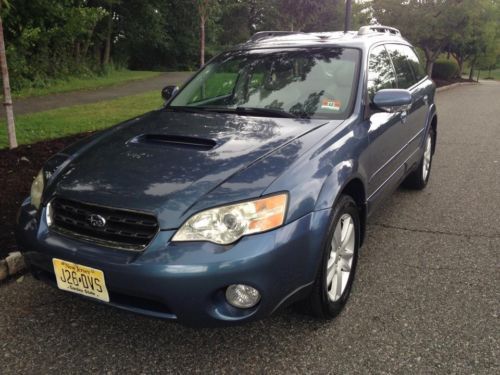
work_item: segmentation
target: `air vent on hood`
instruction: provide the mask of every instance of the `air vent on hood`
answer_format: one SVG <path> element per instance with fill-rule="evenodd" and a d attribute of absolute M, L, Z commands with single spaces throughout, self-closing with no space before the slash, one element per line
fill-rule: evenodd
<path fill-rule="evenodd" d="M 210 150 L 216 146 L 216 142 L 210 139 L 200 138 L 185 136 L 169 135 L 157 134 L 144 134 L 134 138 L 129 142 L 134 143 L 141 143 L 160 144 L 183 148 L 195 149 L 202 150 Z"/>

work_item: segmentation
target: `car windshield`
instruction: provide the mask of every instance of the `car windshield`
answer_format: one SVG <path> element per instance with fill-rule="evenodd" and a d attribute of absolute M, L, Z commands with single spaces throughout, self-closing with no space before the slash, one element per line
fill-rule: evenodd
<path fill-rule="evenodd" d="M 167 108 L 182 110 L 202 110 L 222 112 L 232 112 L 245 115 L 260 115 L 270 117 L 290 117 L 339 119 L 347 117 L 350 113 L 354 96 L 360 54 L 358 50 L 350 48 L 322 47 L 320 48 L 266 49 L 245 50 L 229 52 L 220 55 L 208 64 L 180 91 Z"/>

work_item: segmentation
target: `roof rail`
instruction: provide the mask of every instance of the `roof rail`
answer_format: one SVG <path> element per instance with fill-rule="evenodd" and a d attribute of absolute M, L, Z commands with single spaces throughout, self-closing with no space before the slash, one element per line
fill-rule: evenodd
<path fill-rule="evenodd" d="M 397 29 L 392 27 L 380 25 L 370 25 L 366 26 L 362 26 L 359 30 L 357 35 L 365 35 L 369 34 L 373 32 L 383 33 L 387 33 L 398 36 L 401 36 L 401 32 Z"/>
<path fill-rule="evenodd" d="M 296 34 L 300 34 L 302 32 L 284 31 L 262 31 L 255 33 L 249 40 L 249 42 L 252 42 L 257 41 L 261 39 L 269 37 L 284 36 Z"/>

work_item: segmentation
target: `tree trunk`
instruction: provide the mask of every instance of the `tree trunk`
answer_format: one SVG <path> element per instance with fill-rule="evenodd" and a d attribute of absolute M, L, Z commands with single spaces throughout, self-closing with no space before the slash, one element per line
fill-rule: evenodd
<path fill-rule="evenodd" d="M 206 23 L 205 14 L 200 14 L 200 65 L 202 68 L 205 64 L 205 25 Z"/>
<path fill-rule="evenodd" d="M 433 55 L 434 55 L 430 49 L 426 48 L 424 48 L 424 52 L 426 60 L 426 72 L 429 77 L 432 78 L 432 74 L 434 62 Z"/>
<path fill-rule="evenodd" d="M 434 61 L 428 59 L 426 62 L 426 71 L 428 76 L 432 78 L 433 67 L 434 65 Z"/>
<path fill-rule="evenodd" d="M 3 85 L 4 104 L 6 115 L 8 140 L 10 149 L 16 148 L 18 144 L 17 143 L 15 128 L 15 122 L 14 118 L 12 101 L 8 69 L 6 55 L 4 38 L 3 31 L 3 25 L 1 15 L 0 17 L 0 61 Z M 0 11 L 2 7 L 2 5 L 0 1 Z"/>
<path fill-rule="evenodd" d="M 473 60 L 471 63 L 469 75 L 469 80 L 473 81 L 471 80 L 473 80 L 474 68 L 475 63 Z"/>
<path fill-rule="evenodd" d="M 463 68 L 464 61 L 463 58 L 459 58 L 461 59 L 457 59 L 458 67 L 458 78 L 460 79 L 462 78 Z"/>
<path fill-rule="evenodd" d="M 112 24 L 113 16 L 112 10 L 110 8 L 110 14 L 108 18 L 107 28 L 106 35 L 105 45 L 103 59 L 103 65 L 108 65 L 110 61 L 111 49 L 112 28 Z"/>

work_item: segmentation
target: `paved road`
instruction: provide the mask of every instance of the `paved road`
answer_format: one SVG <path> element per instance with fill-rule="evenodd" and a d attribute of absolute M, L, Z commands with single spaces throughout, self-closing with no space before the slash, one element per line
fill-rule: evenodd
<path fill-rule="evenodd" d="M 0 288 L 0 373 L 82 372 L 115 373 L 303 373 L 500 374 L 499 276 L 500 220 L 500 84 L 489 83 L 478 86 L 463 86 L 439 94 L 438 101 L 440 112 L 439 143 L 430 184 L 424 192 L 398 191 L 370 223 L 368 238 L 361 255 L 355 288 L 345 311 L 333 322 L 321 323 L 289 309 L 264 321 L 241 327 L 195 330 L 172 323 L 135 316 L 60 293 L 27 277 L 20 283 L 12 282 Z"/>
<path fill-rule="evenodd" d="M 141 93 L 153 90 L 159 90 L 168 85 L 180 85 L 193 74 L 189 72 L 168 72 L 155 77 L 141 80 L 137 80 L 122 84 L 100 89 L 91 90 L 87 90 L 36 97 L 14 100 L 14 107 L 15 115 L 19 115 L 37 112 L 80 104 L 87 104 Z M 4 116 L 4 108 L 0 105 L 0 116 Z"/>

